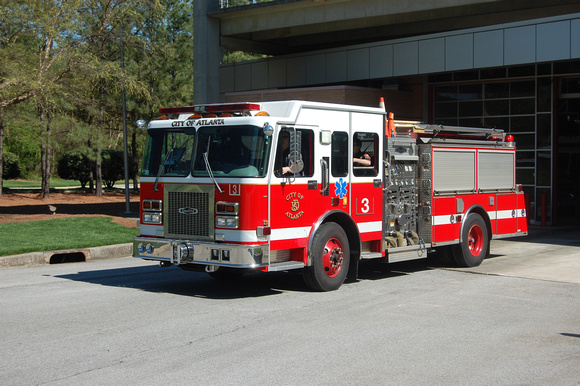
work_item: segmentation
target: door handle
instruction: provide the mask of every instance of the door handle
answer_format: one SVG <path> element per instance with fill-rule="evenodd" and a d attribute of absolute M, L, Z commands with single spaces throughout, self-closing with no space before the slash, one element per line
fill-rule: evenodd
<path fill-rule="evenodd" d="M 329 189 L 329 172 L 328 157 L 324 157 L 320 160 L 321 168 L 321 180 L 322 178 L 321 185 L 322 189 L 320 191 L 321 195 L 326 196 L 329 194 L 328 187 Z"/>

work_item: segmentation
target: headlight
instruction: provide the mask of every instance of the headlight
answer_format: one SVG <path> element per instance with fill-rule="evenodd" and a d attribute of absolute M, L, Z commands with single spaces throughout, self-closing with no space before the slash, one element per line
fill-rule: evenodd
<path fill-rule="evenodd" d="M 162 220 L 162 214 L 160 213 L 153 213 L 145 212 L 147 213 L 143 213 L 143 223 L 156 224 L 161 224 Z"/>
<path fill-rule="evenodd" d="M 225 228 L 238 228 L 239 224 L 239 218 L 237 217 L 225 216 L 219 216 L 217 217 L 216 218 L 216 227 Z"/>

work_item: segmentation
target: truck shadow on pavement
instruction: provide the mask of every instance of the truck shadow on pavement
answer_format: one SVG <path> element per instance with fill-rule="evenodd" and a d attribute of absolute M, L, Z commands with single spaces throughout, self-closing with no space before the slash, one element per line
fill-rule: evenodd
<path fill-rule="evenodd" d="M 260 297 L 281 294 L 287 292 L 313 292 L 305 285 L 299 270 L 294 271 L 265 273 L 256 271 L 248 273 L 239 278 L 230 280 L 221 280 L 215 279 L 202 272 L 193 272 L 183 271 L 177 267 L 161 268 L 155 264 L 136 267 L 118 268 L 105 270 L 85 271 L 76 273 L 52 276 L 57 278 L 99 285 L 134 289 L 156 293 L 168 293 L 177 295 L 221 300 Z M 359 281 L 387 279 L 391 277 L 406 275 L 425 270 L 432 270 L 432 266 L 427 264 L 427 259 L 389 265 L 390 269 L 366 262 L 362 262 L 359 272 Z M 342 286 L 356 285 L 356 283 L 346 281 Z"/>
<path fill-rule="evenodd" d="M 282 292 L 272 287 L 268 287 L 264 279 L 260 278 L 250 278 L 250 276 L 261 276 L 252 273 L 235 280 L 217 280 L 202 272 L 186 272 L 176 267 L 162 268 L 156 265 L 120 268 L 105 270 L 79 272 L 74 274 L 56 275 L 54 277 L 70 280 L 106 286 L 128 288 L 157 293 L 168 293 L 177 295 L 204 298 L 219 299 L 251 298 L 278 294 Z M 285 282 L 285 275 L 277 275 L 279 281 Z M 298 281 L 295 290 L 300 291 L 299 287 L 302 283 Z"/>

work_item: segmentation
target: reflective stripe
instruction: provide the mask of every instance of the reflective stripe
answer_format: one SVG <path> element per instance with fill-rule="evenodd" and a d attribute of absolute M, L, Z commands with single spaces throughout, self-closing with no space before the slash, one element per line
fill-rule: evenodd
<path fill-rule="evenodd" d="M 362 233 L 374 232 L 378 231 L 382 231 L 382 222 L 380 221 L 374 221 L 376 222 L 372 222 L 358 223 L 359 232 Z"/>
<path fill-rule="evenodd" d="M 432 225 L 445 225 L 455 223 L 451 221 L 451 216 L 453 216 L 453 218 L 456 218 L 457 214 L 450 214 L 446 215 L 432 216 Z"/>
<path fill-rule="evenodd" d="M 292 239 L 305 238 L 309 236 L 311 227 L 295 227 L 297 228 L 292 228 L 272 229 L 272 233 L 269 240 L 274 241 Z"/>
<path fill-rule="evenodd" d="M 255 230 L 235 230 L 219 229 L 215 230 L 216 235 L 224 235 L 224 242 L 257 242 L 258 238 Z M 264 240 L 263 238 L 260 240 Z"/>
<path fill-rule="evenodd" d="M 486 212 L 491 220 L 500 220 L 518 218 L 525 218 L 526 216 L 521 209 L 515 209 L 515 218 L 513 215 L 513 210 L 508 210 L 492 211 Z M 457 213 L 452 214 L 442 215 L 432 216 L 432 225 L 446 225 L 451 224 L 456 222 L 451 220 L 452 216 L 455 220 L 458 216 L 462 216 L 465 214 Z"/>

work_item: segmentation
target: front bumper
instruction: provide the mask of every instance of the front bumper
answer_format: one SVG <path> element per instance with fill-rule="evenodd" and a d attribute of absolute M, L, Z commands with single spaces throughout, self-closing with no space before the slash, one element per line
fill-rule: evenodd
<path fill-rule="evenodd" d="M 254 268 L 268 265 L 269 261 L 269 249 L 267 245 L 251 245 L 221 244 L 206 242 L 195 242 L 187 240 L 171 239 L 158 239 L 143 237 L 135 237 L 133 243 L 133 257 L 151 260 L 169 262 L 176 265 L 183 264 L 197 264 L 223 266 L 246 268 Z"/>

